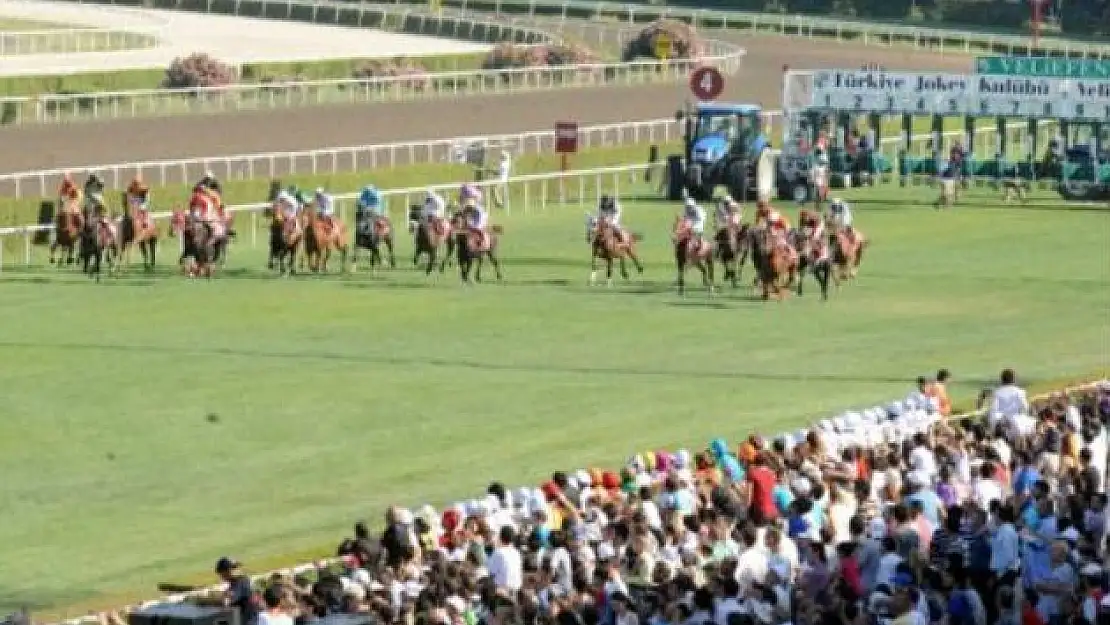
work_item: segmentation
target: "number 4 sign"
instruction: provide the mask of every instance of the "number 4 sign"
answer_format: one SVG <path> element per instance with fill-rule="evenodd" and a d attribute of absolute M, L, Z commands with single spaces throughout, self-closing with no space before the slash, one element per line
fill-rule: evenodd
<path fill-rule="evenodd" d="M 690 89 L 694 96 L 700 101 L 711 101 L 720 96 L 724 88 L 724 80 L 722 75 L 715 67 L 709 66 L 705 66 L 695 69 L 690 76 Z"/>

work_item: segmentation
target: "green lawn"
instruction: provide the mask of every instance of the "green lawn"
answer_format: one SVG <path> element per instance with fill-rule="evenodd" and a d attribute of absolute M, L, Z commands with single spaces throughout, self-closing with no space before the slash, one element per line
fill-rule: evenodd
<path fill-rule="evenodd" d="M 319 554 L 342 536 L 354 518 L 377 520 L 387 504 L 444 503 L 477 493 L 494 477 L 513 485 L 537 480 L 553 469 L 617 463 L 635 451 L 665 445 L 697 445 L 717 434 L 774 433 L 841 409 L 901 396 L 916 376 L 943 366 L 953 369 L 958 394 L 969 395 L 1004 366 L 1015 366 L 1027 382 L 1107 370 L 1110 255 L 1104 243 L 1110 212 L 1042 203 L 1004 208 L 982 192 L 954 211 L 937 212 L 927 207 L 932 191 L 890 188 L 844 193 L 856 201 L 856 223 L 874 240 L 859 281 L 824 303 L 814 296 L 767 304 L 730 290 L 711 302 L 700 291 L 681 299 L 672 292 L 667 228 L 676 206 L 629 199 L 625 222 L 644 236 L 645 276 L 611 288 L 586 288 L 588 257 L 582 238 L 583 204 L 522 207 L 494 219 L 504 225 L 505 283 L 461 287 L 454 273 L 429 281 L 405 268 L 384 274 L 274 279 L 245 232 L 225 272 L 212 282 L 189 282 L 165 268 L 152 278 L 137 272 L 96 285 L 68 271 L 39 266 L 0 273 L 0 388 L 6 389 L 0 431 L 0 506 L 8 512 L 0 530 L 0 612 L 23 603 L 55 615 L 152 595 L 155 584 L 169 578 L 203 580 L 213 559 L 228 552 L 244 559 L 251 570 Z"/>
<path fill-rule="evenodd" d="M 383 189 L 412 187 L 449 181 L 472 179 L 474 167 L 450 163 L 424 163 L 414 165 L 332 174 L 303 174 L 281 177 L 284 184 L 296 184 L 306 189 L 324 187 L 336 194 L 356 192 L 369 182 Z M 574 168 L 583 169 L 643 162 L 648 159 L 649 143 L 585 150 L 570 158 Z M 32 224 L 37 220 L 39 205 L 42 200 L 56 198 L 0 198 L 0 227 Z M 244 180 L 227 180 L 223 182 L 225 203 L 232 205 L 258 202 L 266 199 L 270 183 L 268 179 L 256 178 Z M 553 153 L 529 153 L 521 156 L 514 161 L 514 176 L 557 171 L 560 166 L 560 157 Z M 168 210 L 169 205 L 187 202 L 191 185 L 170 185 L 151 189 L 151 195 L 156 211 Z M 118 212 L 119 189 L 110 189 L 104 193 Z M 678 143 L 659 145 L 662 155 L 679 148 Z M 6 244 L 0 237 L 0 247 Z M 124 180 L 125 186 L 131 180 Z"/>

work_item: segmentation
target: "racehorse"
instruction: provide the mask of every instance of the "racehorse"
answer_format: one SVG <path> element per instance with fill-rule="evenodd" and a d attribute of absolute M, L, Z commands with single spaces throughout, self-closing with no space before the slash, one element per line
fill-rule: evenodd
<path fill-rule="evenodd" d="M 471 218 L 471 208 L 465 208 L 457 215 L 458 221 L 455 232 L 457 255 L 461 278 L 464 283 L 470 283 L 470 272 L 476 262 L 475 282 L 481 282 L 481 275 L 484 259 L 488 257 L 493 267 L 498 281 L 503 279 L 500 263 L 497 257 L 497 251 L 499 235 L 503 234 L 503 228 L 499 225 L 490 226 L 484 238 L 484 244 L 482 233 L 471 228 L 463 227 Z"/>
<path fill-rule="evenodd" d="M 173 224 L 174 231 L 181 236 L 182 244 L 182 252 L 179 264 L 182 264 L 183 271 L 190 277 L 203 276 L 210 279 L 217 259 L 217 236 L 211 224 L 197 217 L 184 215 L 178 220 L 176 212 Z"/>
<path fill-rule="evenodd" d="M 783 297 L 784 284 L 788 287 L 796 274 L 798 262 L 797 253 L 789 244 L 782 241 L 775 236 L 770 228 L 762 227 L 755 233 L 753 241 L 753 262 L 756 268 L 757 278 L 761 288 L 761 293 L 764 300 L 768 299 L 772 293 L 779 299 Z"/>
<path fill-rule="evenodd" d="M 443 258 L 439 265 L 439 271 L 443 273 L 456 247 L 456 237 L 451 234 L 460 229 L 462 222 L 461 211 L 456 211 L 449 221 L 442 218 L 410 220 L 410 230 L 414 235 L 413 266 L 417 265 L 421 255 L 427 255 L 428 261 L 425 273 L 430 275 L 435 265 L 441 248 L 446 247 Z M 421 207 L 414 205 L 412 215 L 418 215 Z"/>
<path fill-rule="evenodd" d="M 75 203 L 67 203 L 55 217 L 55 238 L 50 247 L 50 263 L 55 263 L 55 252 L 59 247 L 63 250 L 65 257 L 65 264 L 69 265 L 73 264 L 75 249 L 80 240 L 81 231 L 84 223 L 84 217 Z"/>
<path fill-rule="evenodd" d="M 795 229 L 790 232 L 789 238 L 798 255 L 798 263 L 796 275 L 797 285 L 797 295 L 802 296 L 806 273 L 811 273 L 821 289 L 822 299 L 828 300 L 828 287 L 831 269 L 829 256 L 825 241 L 815 238 L 804 230 Z"/>
<path fill-rule="evenodd" d="M 857 231 L 850 233 L 844 228 L 837 228 L 831 236 L 832 254 L 832 262 L 834 266 L 833 277 L 835 283 L 838 287 L 843 280 L 854 280 L 857 276 L 859 267 L 862 261 L 864 251 L 869 243 L 863 235 Z"/>
<path fill-rule="evenodd" d="M 310 269 L 314 272 L 327 272 L 327 264 L 333 250 L 340 252 L 341 271 L 345 271 L 349 248 L 348 240 L 343 222 L 337 219 L 330 220 L 330 224 L 326 223 L 317 214 L 315 208 L 310 206 L 305 208 L 303 212 L 304 244 L 304 252 Z"/>
<path fill-rule="evenodd" d="M 596 281 L 599 260 L 604 260 L 606 264 L 606 272 L 607 284 L 611 286 L 614 259 L 618 261 L 622 277 L 626 280 L 630 279 L 625 259 L 631 260 L 639 273 L 643 274 L 643 265 L 635 251 L 635 243 L 643 239 L 640 234 L 625 233 L 623 239 L 619 238 L 617 228 L 605 220 L 598 220 L 591 217 L 588 223 L 586 239 L 591 246 L 591 272 L 588 284 L 593 285 Z"/>
<path fill-rule="evenodd" d="M 79 244 L 79 254 L 82 262 L 83 270 L 90 277 L 100 281 L 102 264 L 106 262 L 110 271 L 118 253 L 117 238 L 110 224 L 102 224 L 96 212 L 88 211 L 84 217 Z"/>
<path fill-rule="evenodd" d="M 282 276 L 288 270 L 290 274 L 295 274 L 296 270 L 295 262 L 298 248 L 302 242 L 303 232 L 300 221 L 295 218 L 286 219 L 280 209 L 274 208 L 270 228 L 268 268 L 272 270 L 277 268 Z"/>
<path fill-rule="evenodd" d="M 728 224 L 718 229 L 714 238 L 716 259 L 721 263 L 724 269 L 723 279 L 730 282 L 735 289 L 738 285 L 744 264 L 748 257 L 751 248 L 750 233 L 750 227 L 745 224 Z"/>
<path fill-rule="evenodd" d="M 377 265 L 383 264 L 383 258 L 379 246 L 384 245 L 388 253 L 390 268 L 396 268 L 392 224 L 386 216 L 376 216 L 368 211 L 357 211 L 356 216 L 356 229 L 352 254 L 352 261 L 351 270 L 355 272 L 357 265 L 358 252 L 360 248 L 369 250 L 370 254 L 369 262 L 372 271 Z"/>
<path fill-rule="evenodd" d="M 685 270 L 691 265 L 699 269 L 702 275 L 703 283 L 707 288 L 709 294 L 714 295 L 714 282 L 713 244 L 695 237 L 689 222 L 681 216 L 676 218 L 672 233 L 677 270 L 677 281 L 680 294 L 685 295 Z"/>
<path fill-rule="evenodd" d="M 131 207 L 125 204 L 123 210 L 123 214 L 119 222 L 119 244 L 121 259 L 117 269 L 130 263 L 130 257 L 133 246 L 137 246 L 142 256 L 144 271 L 151 272 L 155 268 L 158 233 L 155 223 L 146 210 L 141 210 L 138 215 L 132 215 Z"/>

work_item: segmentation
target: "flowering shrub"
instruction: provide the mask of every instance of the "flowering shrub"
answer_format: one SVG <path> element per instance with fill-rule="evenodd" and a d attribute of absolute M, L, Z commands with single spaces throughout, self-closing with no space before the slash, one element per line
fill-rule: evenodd
<path fill-rule="evenodd" d="M 166 71 L 162 86 L 168 88 L 218 87 L 232 84 L 236 79 L 235 70 L 230 66 L 212 57 L 206 53 L 198 52 L 185 57 L 179 57 L 173 60 Z"/>
<path fill-rule="evenodd" d="M 642 58 L 656 58 L 656 41 L 664 33 L 669 36 L 671 42 L 669 59 L 687 59 L 696 58 L 704 54 L 706 46 L 693 27 L 683 22 L 671 20 L 658 20 L 648 25 L 634 38 L 627 43 L 623 52 L 623 56 L 626 61 Z"/>

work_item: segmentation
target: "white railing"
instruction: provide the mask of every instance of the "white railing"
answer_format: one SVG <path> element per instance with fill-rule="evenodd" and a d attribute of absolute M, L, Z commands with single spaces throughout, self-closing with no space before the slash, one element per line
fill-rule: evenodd
<path fill-rule="evenodd" d="M 870 22 L 827 17 L 649 5 L 612 3 L 577 0 L 440 0 L 442 6 L 468 11 L 545 18 L 569 19 L 580 18 L 637 24 L 661 18 L 680 19 L 700 28 L 717 28 L 796 36 L 831 38 L 841 41 L 883 46 L 906 45 L 945 52 L 1100 58 L 1110 58 L 1110 45 L 1094 41 L 1080 41 L 1043 36 L 1034 47 L 1030 37 L 1023 35 L 901 25 L 896 23 Z M 426 0 L 379 0 L 404 5 L 426 4 Z"/>
<path fill-rule="evenodd" d="M 182 593 L 169 594 L 160 598 L 121 608 L 120 611 L 125 613 L 141 610 L 155 605 L 169 603 L 178 603 L 223 592 L 227 585 L 222 583 Z M 1061 391 L 1068 394 L 1101 388 L 1110 383 L 1105 379 L 1077 383 L 1054 391 L 1034 395 L 1030 398 L 1030 402 L 1038 402 L 1058 395 Z M 281 570 L 282 572 L 297 575 L 314 571 L 322 567 L 330 567 L 340 562 L 340 558 L 330 557 L 316 561 L 292 566 Z M 950 422 L 963 422 L 984 417 L 987 411 L 983 409 L 950 416 L 944 420 Z M 97 615 L 88 615 L 52 625 L 84 625 L 97 622 Z M 256 584 L 270 579 L 277 570 L 251 575 L 252 583 Z M 780 436 L 793 436 L 793 431 L 765 438 L 772 441 Z M 885 411 L 885 406 L 875 406 L 881 410 Z"/>
<path fill-rule="evenodd" d="M 302 151 L 274 152 L 167 160 L 93 165 L 80 165 L 0 175 L 0 197 L 52 199 L 67 172 L 79 177 L 96 172 L 112 188 L 122 188 L 138 173 L 152 188 L 192 184 L 207 171 L 212 171 L 220 180 L 233 181 L 301 175 L 331 175 L 344 173 L 367 172 L 368 179 L 372 179 L 374 169 L 434 163 L 459 162 L 470 146 L 480 146 L 490 150 L 508 150 L 515 156 L 554 152 L 554 129 L 545 129 L 516 133 L 315 149 Z M 580 150 L 642 144 L 666 144 L 681 139 L 682 127 L 672 118 L 656 119 L 579 127 Z M 781 137 L 782 111 L 764 111 L 764 126 L 769 137 Z M 882 141 L 883 148 L 899 145 L 900 137 L 888 135 Z M 915 149 L 932 138 L 928 133 L 913 136 Z M 980 126 L 976 135 L 994 135 L 997 129 Z M 963 131 L 947 131 L 944 136 L 950 138 L 960 137 Z"/>
<path fill-rule="evenodd" d="M 635 177 L 649 168 L 649 164 L 634 164 L 602 168 L 537 174 L 512 177 L 506 184 L 496 180 L 472 183 L 488 191 L 496 187 L 504 188 L 507 201 L 506 210 L 511 215 L 515 204 L 526 214 L 534 209 L 543 210 L 549 206 L 588 201 L 595 204 L 602 193 L 620 194 L 622 187 L 626 188 L 635 183 Z M 397 223 L 404 220 L 409 206 L 421 202 L 429 188 L 448 194 L 457 191 L 459 183 L 455 182 L 382 190 L 385 212 Z M 36 225 L 0 228 L 0 272 L 10 263 L 5 257 L 4 237 L 22 237 L 22 265 L 32 265 L 35 246 L 32 241 L 36 233 L 52 233 L 54 225 Z M 238 223 L 245 231 L 240 233 L 240 240 L 247 240 L 252 248 L 265 239 L 260 234 L 259 214 L 273 205 L 269 201 L 228 207 L 228 211 L 237 218 L 245 215 L 249 220 L 249 226 Z M 345 220 L 359 193 L 336 194 L 338 216 Z M 159 212 L 152 215 L 157 220 L 165 220 L 172 216 L 172 212 Z"/>
<path fill-rule="evenodd" d="M 153 187 L 192 184 L 210 170 L 223 181 L 245 180 L 307 174 L 322 175 L 365 171 L 371 180 L 375 169 L 431 163 L 460 162 L 468 149 L 479 145 L 489 150 L 508 150 L 515 156 L 554 152 L 554 129 L 507 134 L 427 140 L 285 152 L 276 152 L 157 161 L 67 167 L 0 175 L 0 197 L 53 197 L 66 173 L 79 177 L 96 171 L 109 187 L 122 188 L 137 174 L 141 174 L 145 182 Z M 681 130 L 674 118 L 659 119 L 579 127 L 579 148 L 583 149 L 657 143 L 662 144 L 681 138 Z M 768 122 L 778 118 L 778 111 L 768 112 Z"/>
<path fill-rule="evenodd" d="M 0 56 L 96 52 L 104 52 L 153 47 L 157 41 L 156 33 L 131 30 L 127 31 L 90 28 L 88 29 L 74 28 L 70 29 L 17 32 L 0 32 Z"/>
<path fill-rule="evenodd" d="M 220 87 L 185 89 L 160 89 L 74 94 L 53 94 L 0 98 L 0 124 L 63 123 L 90 119 L 123 118 L 296 107 L 335 103 L 379 103 L 476 94 L 494 94 L 565 88 L 685 81 L 692 64 L 713 64 L 728 76 L 739 70 L 745 50 L 732 43 L 708 40 L 705 54 L 701 58 L 665 61 L 653 60 L 500 70 L 480 70 L 379 78 L 239 84 Z M 557 36 L 532 27 L 505 21 L 454 14 L 437 14 L 370 5 L 341 3 L 328 0 L 277 0 L 269 3 L 258 0 L 239 0 L 229 3 L 207 2 L 206 9 L 240 15 L 260 15 L 343 25 L 387 26 L 399 21 L 404 31 L 453 36 L 464 39 L 532 44 L 558 40 Z M 593 26 L 590 34 L 619 47 L 636 33 Z M 155 2 L 157 8 L 178 7 L 179 3 Z M 266 7 L 277 7 L 281 15 L 275 14 Z M 112 4 L 112 0 L 97 3 Z"/>

